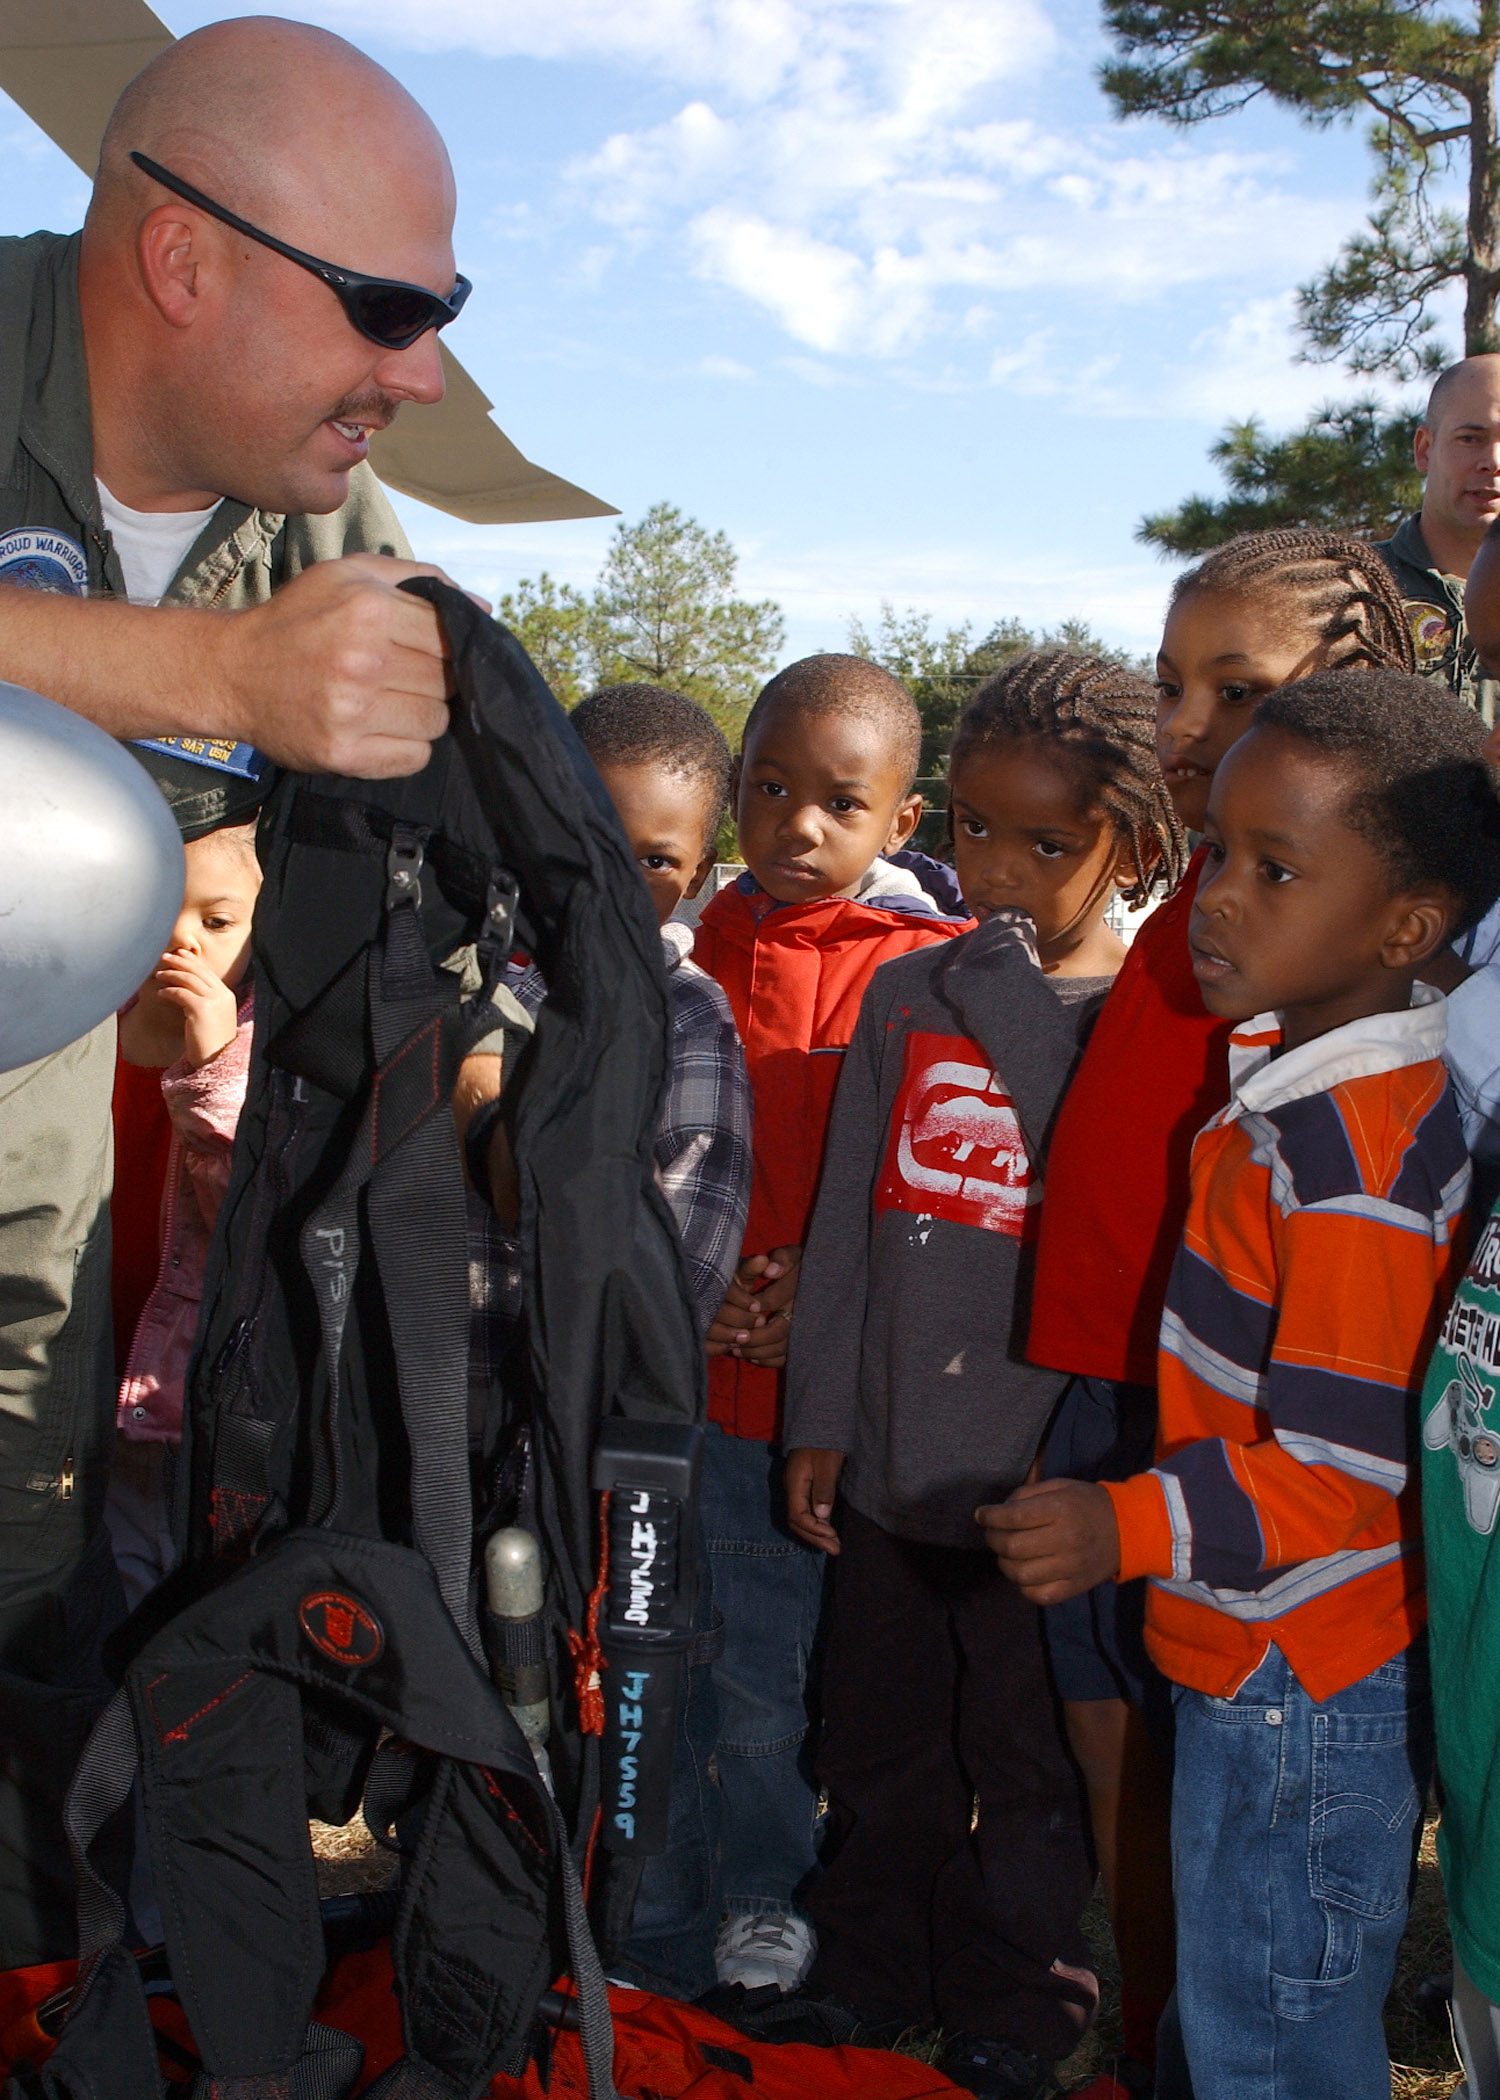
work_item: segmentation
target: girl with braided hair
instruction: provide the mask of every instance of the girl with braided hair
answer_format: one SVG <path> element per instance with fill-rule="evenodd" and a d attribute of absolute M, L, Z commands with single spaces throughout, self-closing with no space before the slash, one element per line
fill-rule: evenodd
<path fill-rule="evenodd" d="M 1414 671 L 1413 642 L 1399 591 L 1386 565 L 1368 545 L 1322 532 L 1291 529 L 1236 537 L 1181 576 L 1173 587 L 1157 666 L 1161 758 L 1178 812 L 1189 829 L 1200 829 L 1214 770 L 1227 749 L 1244 732 L 1265 694 L 1318 668 L 1380 667 Z"/>
<path fill-rule="evenodd" d="M 1022 1362 L 1021 1315 L 1047 1132 L 1076 1057 L 1079 1033 L 1126 955 L 1103 915 L 1117 888 L 1140 901 L 1179 875 L 1184 843 L 1154 752 L 1154 691 L 1139 674 L 1102 659 L 1055 649 L 1020 657 L 983 684 L 957 727 L 948 779 L 956 871 L 975 929 L 875 971 L 843 1062 L 789 1344 L 785 1422 L 788 1523 L 803 1542 L 836 1557 L 817 1772 L 831 1803 L 822 1871 L 804 1897 L 820 1943 L 803 1993 L 775 2011 L 779 2037 L 845 2039 L 858 2027 L 942 2026 L 941 2068 L 960 2086 L 992 2100 L 1040 2100 L 1087 2025 L 1097 1994 L 1079 1921 L 1092 1881 L 1082 1801 L 1047 1674 L 1040 1619 L 986 1554 L 974 1510 L 1027 1477 L 1065 1378 Z"/>
<path fill-rule="evenodd" d="M 1156 1352 L 1168 1277 L 1187 1211 L 1192 1139 L 1228 1098 L 1228 1025 L 1205 1012 L 1185 939 L 1202 849 L 1173 896 L 1144 923 L 1104 1005 L 1061 1113 L 1050 1149 L 1027 1353 L 1033 1361 L 1075 1373 L 1047 1439 L 1044 1476 L 1117 1480 L 1151 1464 L 1156 1428 Z M 1214 772 L 1272 690 L 1321 668 L 1414 667 L 1410 633 L 1391 573 L 1368 545 L 1321 531 L 1289 530 L 1241 536 L 1213 552 L 1175 582 L 1157 662 L 1157 747 L 1172 802 L 1185 829 L 1201 828 Z M 1090 2090 L 1093 2100 L 1150 2092 L 1156 2023 L 1173 1984 L 1169 1838 L 1170 1692 L 1143 1647 L 1144 1584 L 1109 1585 L 1045 1611 L 1048 1648 L 1072 1746 L 1088 1791 L 1095 1841 L 1120 1955 L 1127 2060 Z"/>

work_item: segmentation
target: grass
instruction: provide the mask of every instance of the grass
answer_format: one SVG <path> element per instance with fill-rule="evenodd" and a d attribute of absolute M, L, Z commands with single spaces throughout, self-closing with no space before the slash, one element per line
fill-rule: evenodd
<path fill-rule="evenodd" d="M 1392 2100 L 1448 2100 L 1459 2080 L 1459 2068 L 1449 2035 L 1426 2024 L 1415 2007 L 1415 1992 L 1425 1978 L 1451 1966 L 1443 1890 L 1434 1844 L 1434 1823 L 1428 1822 L 1420 1849 L 1417 1885 L 1385 2017 L 1393 2065 Z M 1078 2089 L 1105 2068 L 1122 2047 L 1118 2021 L 1118 1973 L 1106 1913 L 1097 1898 L 1084 1919 L 1101 1984 L 1101 2013 L 1085 2043 L 1059 2071 L 1064 2092 Z M 389 1886 L 393 1868 L 392 1856 L 376 1847 L 360 1821 L 341 1829 L 314 1822 L 311 1829 L 321 1895 L 374 1891 Z M 905 2052 L 930 2061 L 936 2050 L 937 2037 L 912 2034 L 898 2044 Z"/>

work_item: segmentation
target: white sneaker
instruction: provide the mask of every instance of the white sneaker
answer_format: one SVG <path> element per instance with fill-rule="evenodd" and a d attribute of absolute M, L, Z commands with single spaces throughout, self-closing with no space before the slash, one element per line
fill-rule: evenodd
<path fill-rule="evenodd" d="M 720 1985 L 738 1984 L 749 1990 L 772 1985 L 784 1992 L 796 1989 L 810 1969 L 816 1950 L 816 1936 L 810 1924 L 798 1915 L 770 1912 L 754 1914 L 730 1914 L 721 1924 L 715 1944 L 715 1968 Z"/>

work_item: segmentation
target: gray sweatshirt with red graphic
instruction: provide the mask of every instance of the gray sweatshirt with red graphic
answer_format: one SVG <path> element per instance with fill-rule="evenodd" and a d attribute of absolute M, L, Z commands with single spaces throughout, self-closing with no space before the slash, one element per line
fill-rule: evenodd
<path fill-rule="evenodd" d="M 841 1492 L 860 1513 L 897 1535 L 932 1544 L 979 1548 L 983 1541 L 972 1512 L 1024 1479 L 1066 1376 L 1024 1362 L 1027 1287 L 1046 1141 L 1087 1024 L 1110 980 L 1045 978 L 1037 967 L 1024 914 L 997 913 L 954 941 L 895 959 L 876 970 L 864 998 L 835 1100 L 817 1201 L 806 1243 L 789 1341 L 784 1444 L 845 1451 Z"/>

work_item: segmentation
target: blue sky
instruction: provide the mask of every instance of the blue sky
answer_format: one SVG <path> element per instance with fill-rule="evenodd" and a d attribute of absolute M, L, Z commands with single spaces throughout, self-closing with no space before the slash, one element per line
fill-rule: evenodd
<path fill-rule="evenodd" d="M 1087 619 L 1109 639 L 1150 650 L 1171 570 L 1131 539 L 1139 514 L 1215 484 L 1205 449 L 1227 417 L 1255 413 L 1277 428 L 1354 385 L 1335 370 L 1292 362 L 1290 293 L 1363 217 L 1368 163 L 1357 131 L 1309 132 L 1267 107 L 1185 133 L 1113 122 L 1092 77 L 1103 48 L 1093 7 L 1063 0 L 303 0 L 277 9 L 346 33 L 400 76 L 440 123 L 458 172 L 458 259 L 477 289 L 448 340 L 495 402 L 500 422 L 527 454 L 635 515 L 664 497 L 733 538 L 746 592 L 780 599 L 788 618 L 788 655 L 845 644 L 850 614 L 871 621 L 883 598 L 952 621 Z M 417 551 L 491 594 L 542 568 L 581 585 L 593 580 L 609 522 L 470 528 L 409 502 L 402 511 Z M 77 172 L 0 96 L 0 232 L 76 226 L 87 192 Z M 238 11 L 199 0 L 155 0 L 176 33 Z"/>

